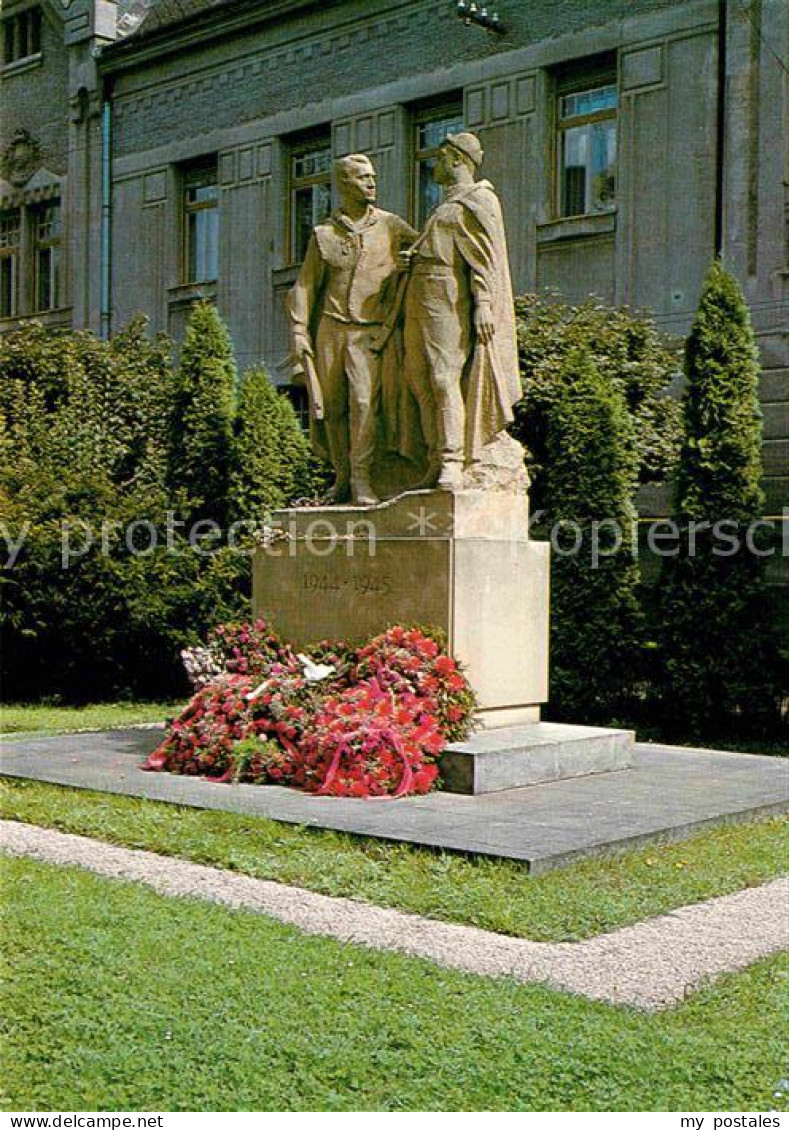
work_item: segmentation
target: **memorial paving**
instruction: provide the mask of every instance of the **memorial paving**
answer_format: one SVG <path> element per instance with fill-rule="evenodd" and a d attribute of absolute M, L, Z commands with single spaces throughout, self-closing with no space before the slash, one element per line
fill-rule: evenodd
<path fill-rule="evenodd" d="M 278 786 L 228 785 L 178 775 L 143 773 L 138 767 L 161 740 L 161 729 L 134 729 L 97 733 L 25 738 L 4 742 L 0 767 L 2 775 L 162 801 L 191 807 L 231 811 L 302 825 L 409 843 L 425 847 L 522 861 L 534 874 L 580 859 L 648 842 L 681 838 L 710 825 L 789 811 L 789 764 L 782 758 L 636 743 L 633 767 L 475 796 L 441 792 L 393 801 L 316 797 Z"/>

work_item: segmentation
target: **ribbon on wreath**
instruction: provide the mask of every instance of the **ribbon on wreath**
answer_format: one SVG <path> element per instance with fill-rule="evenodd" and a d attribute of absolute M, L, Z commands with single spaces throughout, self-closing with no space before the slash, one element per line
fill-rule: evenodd
<path fill-rule="evenodd" d="M 363 735 L 363 730 L 358 730 L 345 735 L 342 741 L 337 745 L 322 785 L 314 794 L 318 796 L 330 795 L 330 790 L 339 769 L 344 754 L 351 751 L 353 741 Z M 385 800 L 396 799 L 406 795 L 410 792 L 413 786 L 413 772 L 402 742 L 398 734 L 392 734 L 391 739 L 393 747 L 403 761 L 403 773 L 397 789 L 393 794 L 374 798 L 368 797 L 363 799 L 376 799 Z"/>

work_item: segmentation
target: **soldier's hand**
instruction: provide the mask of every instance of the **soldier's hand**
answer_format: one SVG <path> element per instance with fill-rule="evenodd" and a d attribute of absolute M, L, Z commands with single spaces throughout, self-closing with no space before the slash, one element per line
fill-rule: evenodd
<path fill-rule="evenodd" d="M 474 324 L 477 337 L 482 344 L 488 344 L 493 338 L 496 331 L 496 327 L 490 307 L 483 305 L 478 305 L 475 311 Z"/>
<path fill-rule="evenodd" d="M 314 354 L 312 342 L 308 336 L 304 334 L 294 334 L 292 341 L 294 354 L 300 358 L 306 354 L 312 358 Z"/>

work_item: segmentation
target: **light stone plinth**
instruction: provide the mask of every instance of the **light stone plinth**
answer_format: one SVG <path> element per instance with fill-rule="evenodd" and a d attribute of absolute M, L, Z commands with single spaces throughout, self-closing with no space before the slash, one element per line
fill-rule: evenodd
<path fill-rule="evenodd" d="M 268 617 L 285 639 L 301 649 L 325 637 L 359 642 L 397 623 L 437 626 L 446 631 L 450 650 L 463 664 L 480 701 L 483 725 L 491 726 L 537 721 L 548 692 L 549 545 L 529 540 L 526 496 L 492 491 L 416 491 L 372 508 L 334 507 L 278 511 L 273 525 L 285 535 L 255 553 L 253 574 L 254 614 Z"/>
<path fill-rule="evenodd" d="M 472 734 L 466 741 L 450 745 L 441 757 L 440 770 L 444 789 L 448 792 L 475 795 L 512 790 L 580 776 L 614 772 L 630 768 L 634 763 L 635 737 L 632 731 L 544 722 L 535 724 L 511 726 Z"/>

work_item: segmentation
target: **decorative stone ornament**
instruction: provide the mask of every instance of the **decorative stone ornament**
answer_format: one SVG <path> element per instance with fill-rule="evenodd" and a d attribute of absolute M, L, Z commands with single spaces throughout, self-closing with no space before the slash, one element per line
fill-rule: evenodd
<path fill-rule="evenodd" d="M 69 99 L 70 119 L 73 124 L 78 125 L 101 116 L 103 105 L 101 94 L 97 91 L 90 91 L 84 86 L 78 89 Z"/>
<path fill-rule="evenodd" d="M 1 167 L 4 178 L 15 187 L 22 188 L 42 165 L 42 150 L 36 139 L 26 129 L 17 129 L 14 134 L 11 143 L 2 155 Z"/>

